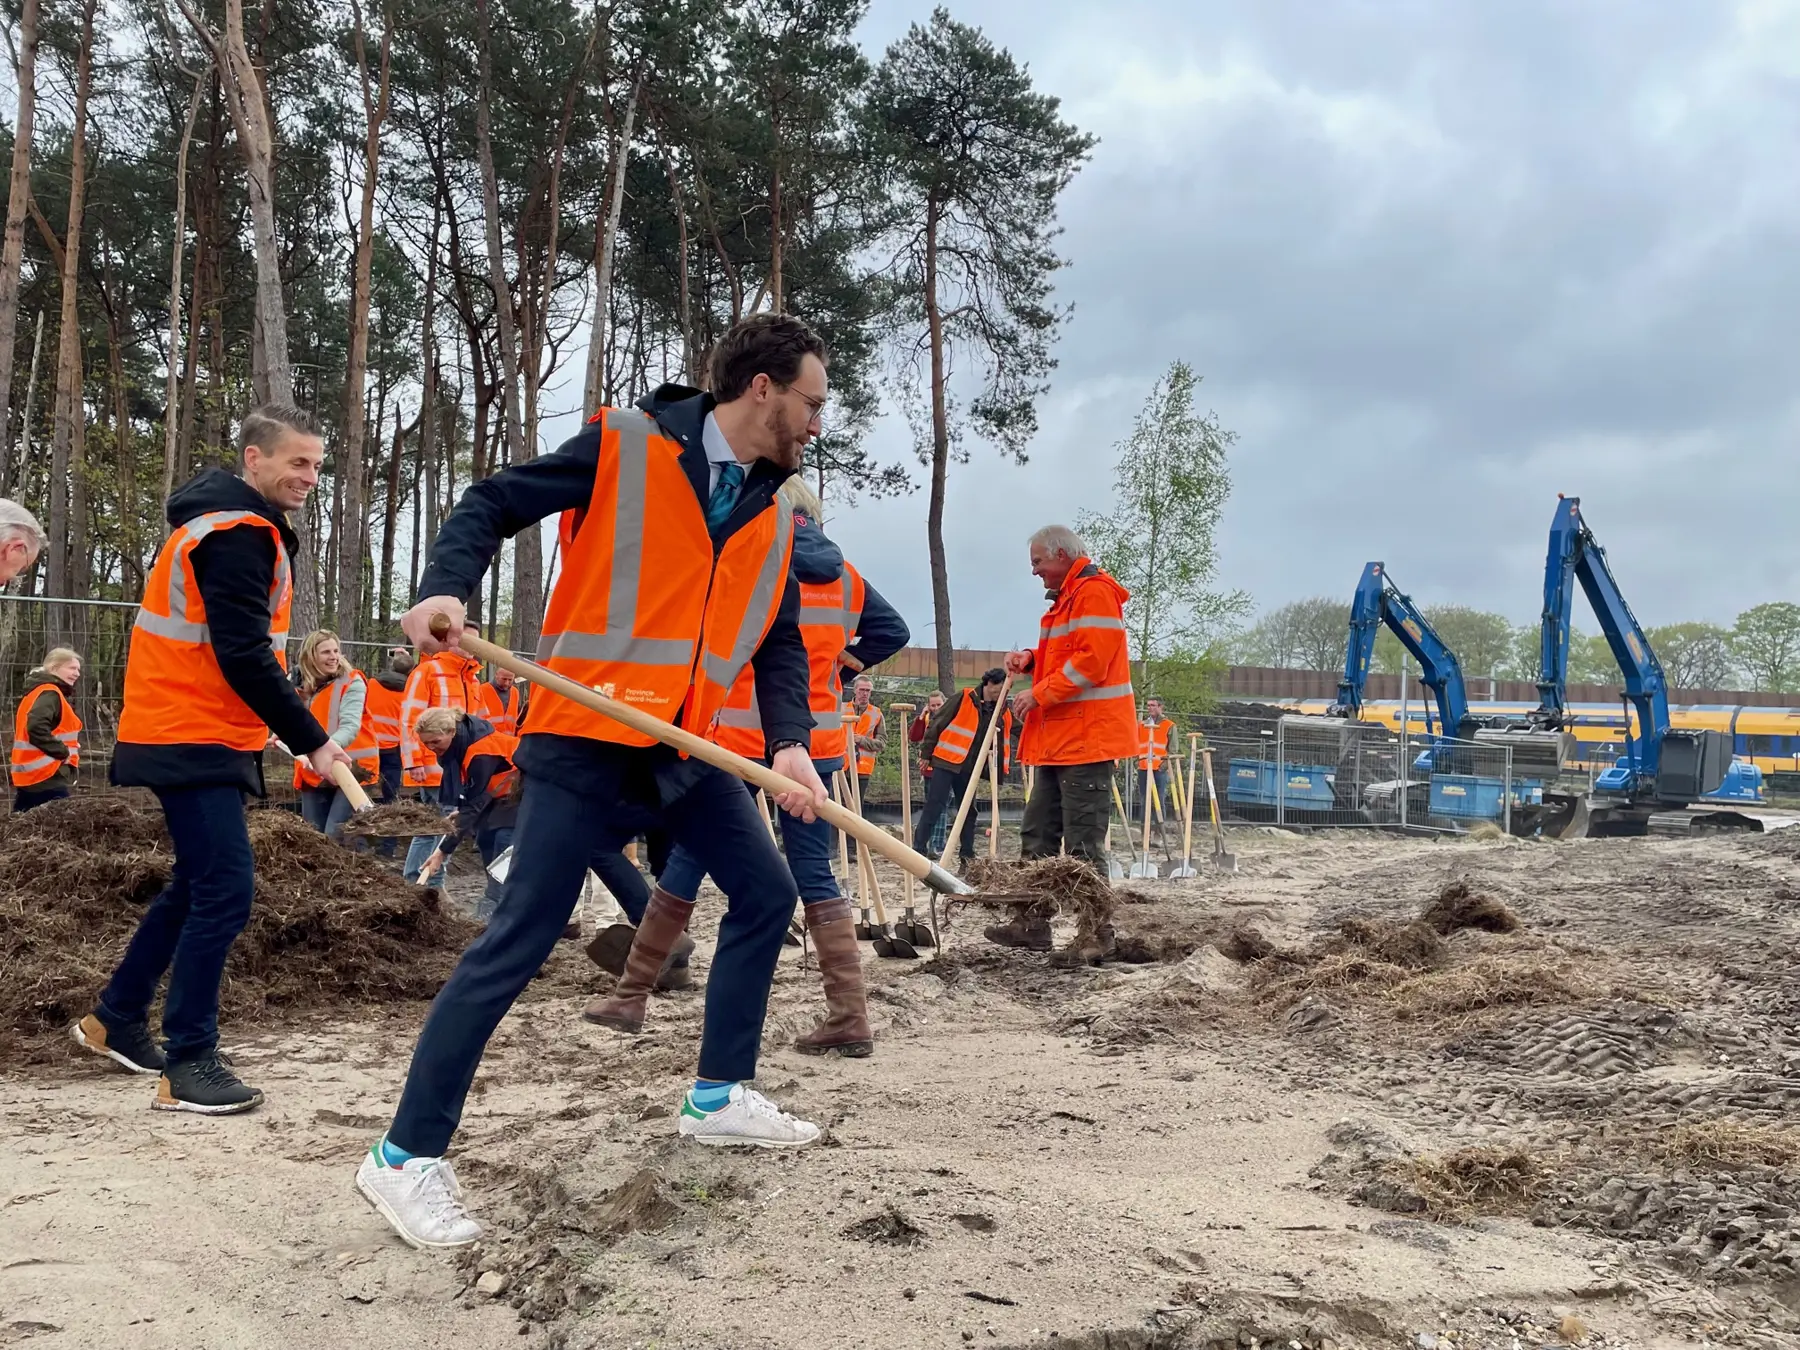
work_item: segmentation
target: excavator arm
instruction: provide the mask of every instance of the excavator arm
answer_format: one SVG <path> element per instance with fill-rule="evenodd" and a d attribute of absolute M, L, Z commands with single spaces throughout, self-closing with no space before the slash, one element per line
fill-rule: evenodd
<path fill-rule="evenodd" d="M 1343 677 L 1332 714 L 1354 719 L 1359 717 L 1379 628 L 1385 625 L 1420 664 L 1421 682 L 1432 692 L 1436 716 L 1435 734 L 1446 738 L 1467 735 L 1470 716 L 1465 684 L 1459 661 L 1407 595 L 1394 586 L 1382 562 L 1368 562 L 1353 598 Z"/>

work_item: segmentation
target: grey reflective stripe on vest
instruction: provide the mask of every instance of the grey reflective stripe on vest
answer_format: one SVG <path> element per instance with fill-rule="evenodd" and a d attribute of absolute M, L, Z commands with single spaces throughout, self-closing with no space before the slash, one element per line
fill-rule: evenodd
<path fill-rule="evenodd" d="M 61 732 L 54 733 L 54 737 L 66 745 L 72 746 L 78 743 L 80 734 L 78 730 L 77 731 Z"/>
<path fill-rule="evenodd" d="M 1134 698 L 1134 692 L 1130 683 L 1085 689 L 1064 701 L 1075 702 L 1098 701 L 1116 698 Z"/>
<path fill-rule="evenodd" d="M 828 606 L 801 604 L 798 621 L 802 626 L 829 625 L 841 629 L 845 644 L 853 636 L 860 621 L 860 613 L 853 608 L 854 588 L 851 576 L 847 570 L 841 579 L 841 600 L 839 605 Z"/>
<path fill-rule="evenodd" d="M 1070 661 L 1065 663 L 1061 671 L 1062 676 L 1080 689 L 1090 689 L 1094 687 L 1092 680 L 1087 677 Z"/>
<path fill-rule="evenodd" d="M 543 635 L 538 648 L 538 660 L 547 663 L 553 658 L 662 667 L 688 667 L 693 660 L 693 644 L 682 640 L 635 637 L 647 507 L 647 480 L 653 419 L 632 409 L 613 409 L 607 413 L 606 428 L 618 435 L 618 479 L 615 516 L 612 522 L 612 565 L 605 632 L 595 633 L 572 631 Z"/>
<path fill-rule="evenodd" d="M 1078 630 L 1089 629 L 1103 629 L 1125 631 L 1124 619 L 1105 616 L 1088 616 L 1074 619 L 1045 629 L 1043 636 L 1047 638 L 1061 637 Z"/>
<path fill-rule="evenodd" d="M 729 656 L 721 659 L 709 651 L 705 655 L 705 670 L 709 679 L 726 688 L 732 685 L 758 647 L 778 608 L 787 571 L 788 556 L 794 528 L 792 511 L 774 508 L 776 527 L 775 539 L 766 554 Z"/>
<path fill-rule="evenodd" d="M 13 747 L 13 755 L 27 754 L 32 757 L 21 762 L 15 759 L 11 766 L 14 771 L 28 772 L 47 767 L 57 763 L 55 759 L 45 754 L 28 740 L 15 740 Z"/>

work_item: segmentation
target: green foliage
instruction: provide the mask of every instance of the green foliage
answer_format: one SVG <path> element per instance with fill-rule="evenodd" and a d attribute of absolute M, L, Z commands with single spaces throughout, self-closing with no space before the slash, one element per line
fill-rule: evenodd
<path fill-rule="evenodd" d="M 1800 686 L 1800 604 L 1788 602 L 1771 602 L 1755 606 L 1738 615 L 1731 632 L 1731 651 L 1756 688 L 1773 692 L 1789 692 Z"/>
<path fill-rule="evenodd" d="M 1211 589 L 1217 573 L 1215 532 L 1231 487 L 1226 457 L 1236 435 L 1220 426 L 1215 413 L 1198 414 L 1193 401 L 1199 380 L 1188 365 L 1178 361 L 1157 381 L 1129 436 L 1117 446 L 1114 507 L 1109 514 L 1083 512 L 1077 522 L 1092 556 L 1132 593 L 1124 611 L 1132 650 L 1148 680 L 1148 664 L 1205 646 L 1249 607 L 1246 594 Z"/>
<path fill-rule="evenodd" d="M 1650 628 L 1646 634 L 1671 687 L 1687 689 L 1727 689 L 1739 677 L 1730 630 L 1709 623 L 1687 622 Z"/>
<path fill-rule="evenodd" d="M 1319 596 L 1288 603 L 1268 612 L 1230 642 L 1227 648 L 1236 664 L 1341 672 L 1347 643 L 1350 607 L 1348 602 Z"/>

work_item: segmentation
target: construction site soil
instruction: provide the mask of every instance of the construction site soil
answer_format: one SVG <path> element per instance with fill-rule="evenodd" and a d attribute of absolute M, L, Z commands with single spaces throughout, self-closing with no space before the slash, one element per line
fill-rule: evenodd
<path fill-rule="evenodd" d="M 677 1141 L 673 1111 L 694 1064 L 704 984 L 654 1000 L 646 1033 L 623 1038 L 580 1022 L 579 1001 L 607 982 L 566 942 L 495 1036 L 457 1142 L 459 1175 L 490 1237 L 454 1257 L 410 1251 L 350 1189 L 352 1171 L 392 1109 L 428 994 L 468 928 L 359 857 L 327 866 L 277 824 L 259 823 L 259 857 L 286 858 L 235 961 L 224 1043 L 269 1101 L 255 1116 L 218 1120 L 150 1113 L 151 1086 L 41 1036 L 88 997 L 167 858 L 144 822 L 82 821 L 78 849 L 53 818 L 25 820 L 2 834 L 8 1089 L 0 1114 L 0 1340 L 51 1346 L 658 1347 L 662 1350 L 911 1350 L 954 1345 L 1130 1350 L 1210 1346 L 1800 1346 L 1800 978 L 1800 835 L 1549 843 L 1232 832 L 1240 871 L 1137 885 L 1112 914 L 1121 958 L 1080 964 L 984 943 L 982 909 L 962 909 L 925 960 L 866 960 L 878 1045 L 872 1060 L 819 1062 L 785 1048 L 817 1015 L 818 974 L 784 953 L 771 1005 L 760 1086 L 828 1131 L 820 1147 L 782 1156 L 704 1150 Z M 297 973 L 256 925 L 290 926 L 309 915 Z M 721 901 L 708 891 L 693 925 L 703 977 Z M 1055 925 L 1066 945 L 1084 908 L 1068 904 Z M 411 957 L 390 945 L 401 922 L 414 924 Z M 35 915 L 56 905 L 77 915 L 60 927 Z"/>

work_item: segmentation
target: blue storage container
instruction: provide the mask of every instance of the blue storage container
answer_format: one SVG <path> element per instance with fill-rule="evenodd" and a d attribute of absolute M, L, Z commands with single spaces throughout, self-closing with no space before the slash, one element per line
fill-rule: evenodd
<path fill-rule="evenodd" d="M 1275 807 L 1285 785 L 1285 803 L 1288 810 L 1326 810 L 1335 806 L 1335 769 L 1324 766 L 1291 764 L 1279 765 L 1270 761 L 1244 758 L 1231 760 L 1227 796 L 1229 801 L 1242 805 Z"/>

